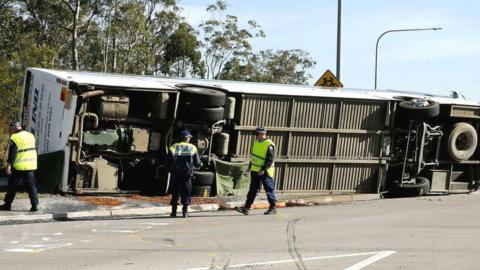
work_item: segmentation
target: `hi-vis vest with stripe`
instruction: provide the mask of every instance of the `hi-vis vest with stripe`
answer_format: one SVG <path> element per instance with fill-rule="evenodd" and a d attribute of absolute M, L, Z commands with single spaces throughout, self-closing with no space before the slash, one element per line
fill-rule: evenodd
<path fill-rule="evenodd" d="M 171 146 L 170 149 L 171 152 L 174 157 L 179 156 L 193 156 L 196 152 L 197 154 L 197 148 L 192 144 L 185 142 L 179 142 L 181 143 L 176 143 Z"/>
<path fill-rule="evenodd" d="M 251 171 L 257 172 L 260 171 L 262 166 L 264 165 L 267 154 L 268 148 L 270 145 L 275 146 L 273 142 L 271 140 L 267 139 L 266 140 L 260 141 L 256 140 L 252 149 L 251 166 Z M 267 174 L 271 177 L 273 177 L 274 173 L 274 165 L 273 163 L 271 167 L 267 169 Z"/>
<path fill-rule="evenodd" d="M 17 148 L 16 158 L 13 162 L 13 169 L 20 171 L 28 171 L 37 169 L 37 155 L 35 143 L 35 139 L 34 135 L 29 132 L 25 131 L 21 131 L 12 135 L 10 139 L 16 144 Z"/>

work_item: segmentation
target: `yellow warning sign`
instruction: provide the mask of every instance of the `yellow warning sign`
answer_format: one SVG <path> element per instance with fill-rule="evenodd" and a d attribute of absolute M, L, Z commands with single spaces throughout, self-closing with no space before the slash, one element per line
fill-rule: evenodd
<path fill-rule="evenodd" d="M 314 85 L 317 86 L 330 87 L 341 88 L 344 86 L 343 85 L 335 76 L 331 71 L 327 69 L 327 70 Z"/>

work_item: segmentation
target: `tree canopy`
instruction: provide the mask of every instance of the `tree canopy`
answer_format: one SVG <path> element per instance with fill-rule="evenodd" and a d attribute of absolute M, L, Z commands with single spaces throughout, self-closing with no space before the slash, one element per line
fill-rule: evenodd
<path fill-rule="evenodd" d="M 307 52 L 300 49 L 269 50 L 257 51 L 252 47 L 252 40 L 267 36 L 259 24 L 251 18 L 240 18 L 228 13 L 228 3 L 223 0 L 217 0 L 205 8 L 210 17 L 197 26 L 192 26 L 182 15 L 182 8 L 178 0 L 0 0 L 0 132 L 5 135 L 5 124 L 18 117 L 20 98 L 24 75 L 27 67 L 34 67 L 163 76 L 303 84 L 307 83 L 310 76 L 308 72 L 315 64 Z"/>

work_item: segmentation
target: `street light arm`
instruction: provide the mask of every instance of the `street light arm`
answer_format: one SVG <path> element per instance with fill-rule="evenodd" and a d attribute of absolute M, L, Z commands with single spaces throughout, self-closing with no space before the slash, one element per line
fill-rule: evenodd
<path fill-rule="evenodd" d="M 386 31 L 381 34 L 378 38 L 376 43 L 375 54 L 375 74 L 374 89 L 377 89 L 377 73 L 378 55 L 378 46 L 380 41 L 382 37 L 388 33 L 394 32 L 398 32 L 417 31 L 425 31 L 430 30 L 437 31 L 435 30 L 440 30 L 443 28 L 438 27 L 435 27 L 431 28 L 421 28 L 401 29 L 395 29 Z"/>

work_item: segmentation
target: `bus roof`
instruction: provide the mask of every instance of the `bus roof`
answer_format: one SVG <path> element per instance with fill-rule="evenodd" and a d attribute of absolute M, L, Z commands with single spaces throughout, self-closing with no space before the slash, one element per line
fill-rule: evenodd
<path fill-rule="evenodd" d="M 394 100 L 397 96 L 420 97 L 426 97 L 442 104 L 479 105 L 479 103 L 470 101 L 460 98 L 455 99 L 448 96 L 443 96 L 421 93 L 406 91 L 345 88 L 328 88 L 304 85 L 295 85 L 249 82 L 195 79 L 171 78 L 151 76 L 145 76 L 107 73 L 78 71 L 54 70 L 35 68 L 29 68 L 28 70 L 38 73 L 53 76 L 60 79 L 81 84 L 88 84 L 100 86 L 105 85 L 123 88 L 133 88 L 173 90 L 178 89 L 177 85 L 186 84 L 199 85 L 222 88 L 232 93 L 276 95 L 285 95 L 311 97 L 320 97 L 354 99 L 385 100 Z"/>

